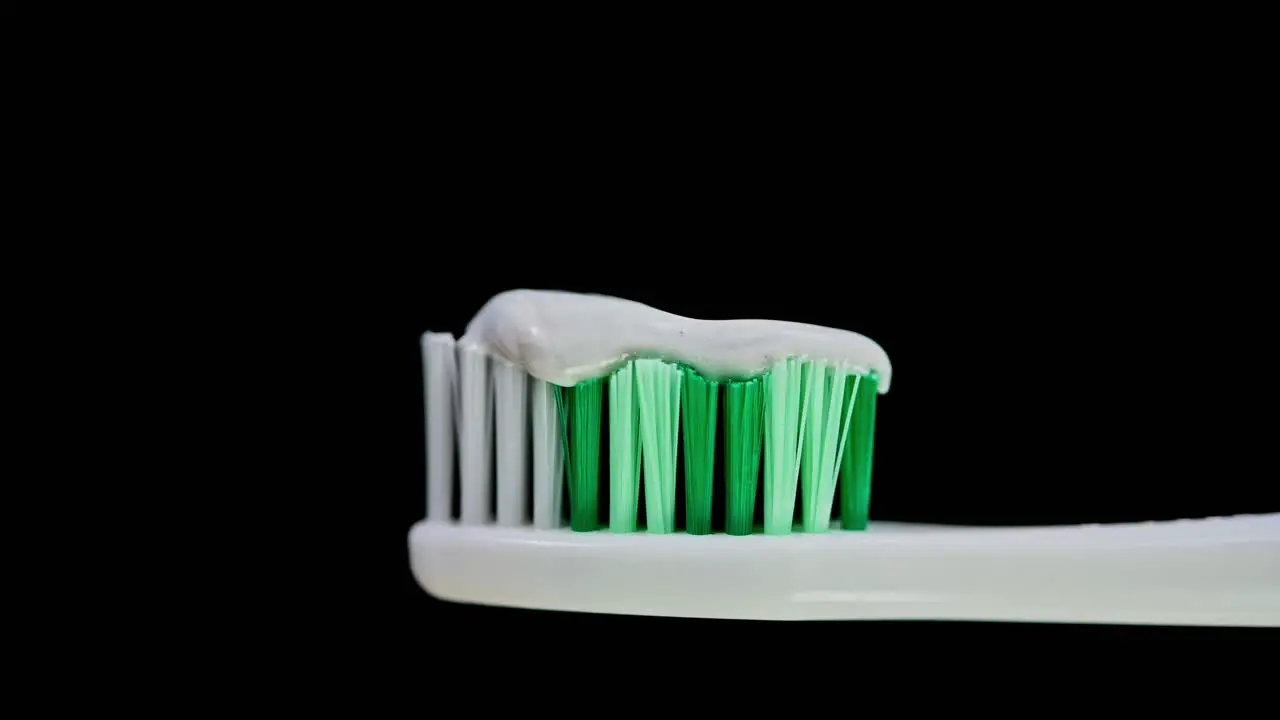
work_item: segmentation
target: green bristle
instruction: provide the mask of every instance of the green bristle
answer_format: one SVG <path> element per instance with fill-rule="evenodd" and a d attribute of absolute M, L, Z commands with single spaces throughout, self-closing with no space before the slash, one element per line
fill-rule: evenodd
<path fill-rule="evenodd" d="M 810 362 L 805 365 L 804 372 L 808 405 L 808 422 L 803 440 L 801 481 L 802 495 L 802 527 L 805 532 L 827 532 L 830 528 L 831 514 L 839 467 L 853 405 L 847 401 L 845 387 L 848 374 L 842 369 L 823 362 Z"/>
<path fill-rule="evenodd" d="M 617 533 L 637 530 L 640 473 L 643 466 L 647 530 L 665 534 L 675 530 L 675 498 L 679 445 L 683 442 L 685 485 L 685 530 L 692 535 L 710 534 L 715 475 L 716 432 L 721 410 L 724 414 L 725 533 L 732 535 L 750 535 L 763 457 L 765 534 L 792 533 L 799 489 L 803 533 L 829 531 L 836 483 L 841 487 L 841 528 L 865 531 L 868 521 L 878 376 L 854 374 L 829 363 L 791 358 L 773 364 L 764 375 L 746 380 L 718 381 L 701 376 L 694 368 L 654 359 L 633 360 L 607 377 L 556 390 L 570 495 L 570 527 L 576 531 L 598 530 L 602 405 L 604 383 L 609 386 L 609 528 Z"/>
<path fill-rule="evenodd" d="M 632 532 L 636 530 L 637 520 L 641 454 L 639 413 L 636 388 L 634 363 L 629 363 L 609 376 L 609 463 L 610 467 L 609 526 L 613 532 Z"/>
<path fill-rule="evenodd" d="M 598 529 L 598 508 L 602 391 L 604 380 L 600 378 L 581 382 L 570 388 L 557 387 L 556 395 L 565 447 L 570 505 L 570 527 L 576 531 L 592 531 Z"/>
<path fill-rule="evenodd" d="M 649 532 L 666 533 L 674 531 L 674 502 L 679 418 L 680 414 L 681 372 L 677 366 L 655 359 L 642 359 L 634 361 L 639 402 L 640 431 L 644 476 L 647 528 Z"/>
<path fill-rule="evenodd" d="M 726 532 L 731 535 L 750 535 L 753 528 L 753 517 L 760 464 L 763 411 L 763 380 L 759 377 L 747 381 L 725 383 L 725 398 Z"/>
<path fill-rule="evenodd" d="M 683 388 L 682 404 L 686 503 L 686 530 L 687 534 L 702 535 L 711 533 L 711 524 L 716 431 L 718 404 L 718 382 L 703 378 L 690 368 L 681 368 Z"/>
<path fill-rule="evenodd" d="M 764 485 L 764 530 L 766 534 L 784 534 L 792 532 L 800 459 L 800 441 L 803 436 L 807 405 L 802 396 L 803 383 L 802 360 L 790 358 L 774 364 L 765 378 Z"/>
<path fill-rule="evenodd" d="M 846 402 L 853 401 L 853 412 L 848 433 L 847 446 L 842 457 L 840 482 L 842 495 L 841 526 L 847 530 L 865 530 L 867 526 L 870 497 L 875 416 L 878 387 L 878 376 L 873 373 L 861 377 L 859 382 L 848 389 L 850 397 Z"/>

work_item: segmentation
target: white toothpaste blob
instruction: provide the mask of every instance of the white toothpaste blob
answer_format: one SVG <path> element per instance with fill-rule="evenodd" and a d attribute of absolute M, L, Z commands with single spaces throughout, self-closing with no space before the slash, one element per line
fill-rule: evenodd
<path fill-rule="evenodd" d="M 876 372 L 880 394 L 889 391 L 891 367 L 887 353 L 871 339 L 854 332 L 801 323 L 764 320 L 699 320 L 668 313 L 637 302 L 601 295 L 523 289 L 503 292 L 490 299 L 471 321 L 459 343 L 482 348 L 524 368 L 533 376 L 564 387 L 607 375 L 631 357 L 657 357 L 688 365 L 711 377 L 744 378 L 760 375 L 778 360 L 795 357 L 848 364 L 854 372 Z"/>

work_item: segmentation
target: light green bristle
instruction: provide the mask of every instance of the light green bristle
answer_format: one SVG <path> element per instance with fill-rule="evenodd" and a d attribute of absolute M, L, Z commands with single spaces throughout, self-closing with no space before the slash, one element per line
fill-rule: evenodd
<path fill-rule="evenodd" d="M 800 447 L 808 406 L 803 395 L 803 363 L 800 359 L 790 358 L 774 364 L 765 379 L 764 482 L 764 529 L 766 534 L 785 534 L 792 532 L 800 459 Z"/>
<path fill-rule="evenodd" d="M 615 532 L 632 532 L 636 530 L 637 522 L 641 451 L 639 413 L 634 363 L 628 363 L 609 377 L 609 463 L 610 467 L 609 528 Z"/>
<path fill-rule="evenodd" d="M 682 374 L 678 366 L 655 359 L 634 360 L 639 403 L 640 432 L 644 473 L 646 519 L 648 532 L 667 533 L 674 531 L 674 515 L 678 434 Z"/>
<path fill-rule="evenodd" d="M 747 381 L 725 383 L 725 423 L 726 533 L 730 535 L 750 535 L 753 528 L 753 515 L 757 490 L 761 451 L 763 411 L 763 380 L 759 377 Z"/>
<path fill-rule="evenodd" d="M 802 527 L 805 532 L 825 532 L 830 529 L 831 514 L 841 457 L 845 444 L 849 419 L 854 406 L 847 401 L 845 390 L 846 381 L 849 376 L 844 370 L 824 362 L 810 362 L 805 364 L 804 372 L 808 402 L 808 422 L 803 442 L 801 483 L 802 493 Z M 855 375 L 852 383 L 857 384 L 858 379 Z"/>
<path fill-rule="evenodd" d="M 601 433 L 601 403 L 604 380 L 600 378 L 582 382 L 570 388 L 557 387 L 556 395 L 565 447 L 570 505 L 570 528 L 576 531 L 592 531 L 598 528 L 598 506 Z"/>
<path fill-rule="evenodd" d="M 695 535 L 710 534 L 711 526 L 716 431 L 718 404 L 718 382 L 705 379 L 690 368 L 681 368 L 683 391 L 682 403 L 686 504 L 686 532 Z"/>
<path fill-rule="evenodd" d="M 851 530 L 865 530 L 867 526 L 871 486 L 873 446 L 878 385 L 878 377 L 873 373 L 862 377 L 860 383 L 849 391 L 853 405 L 853 413 L 849 424 L 847 446 L 842 457 L 840 478 L 842 502 L 840 517 L 842 529 Z"/>

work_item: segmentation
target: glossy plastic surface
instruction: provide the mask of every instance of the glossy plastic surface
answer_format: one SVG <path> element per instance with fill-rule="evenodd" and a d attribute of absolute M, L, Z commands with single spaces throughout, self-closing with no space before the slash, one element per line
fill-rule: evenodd
<path fill-rule="evenodd" d="M 742 536 L 592 532 L 492 526 L 464 526 L 445 521 L 422 521 L 411 529 L 409 541 L 413 573 L 425 590 L 444 600 L 550 610 L 718 618 L 793 620 L 916 619 L 1097 623 L 1280 626 L 1280 513 L 1155 523 L 1021 528 L 981 528 L 874 523 L 864 532 Z"/>

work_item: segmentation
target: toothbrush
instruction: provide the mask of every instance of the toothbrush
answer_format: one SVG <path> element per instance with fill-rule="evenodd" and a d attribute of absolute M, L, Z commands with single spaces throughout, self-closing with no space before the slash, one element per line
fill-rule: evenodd
<path fill-rule="evenodd" d="M 756 320 L 710 321 L 685 318 L 620 298 L 518 289 L 491 298 L 456 341 L 449 333 L 427 333 L 422 338 L 427 433 L 427 514 L 409 533 L 411 569 L 425 591 L 449 601 L 564 611 L 769 620 L 917 619 L 1193 625 L 1280 626 L 1280 514 L 1100 525 L 997 528 L 917 525 L 868 520 L 876 397 L 889 391 L 893 372 L 886 352 L 858 333 L 797 323 Z M 676 462 L 683 456 L 685 512 L 680 530 L 675 516 Z M 725 527 L 714 532 L 710 521 L 715 486 L 725 501 Z M 455 458 L 460 491 L 460 518 L 452 518 Z M 752 523 L 757 494 L 764 508 L 763 525 Z M 716 467 L 716 438 L 723 438 L 723 468 Z M 840 508 L 833 507 L 837 483 L 841 489 Z"/>

